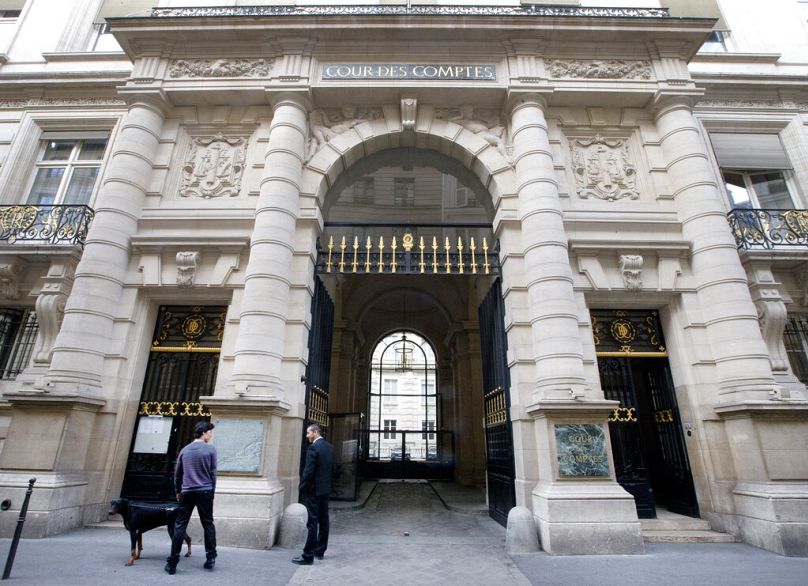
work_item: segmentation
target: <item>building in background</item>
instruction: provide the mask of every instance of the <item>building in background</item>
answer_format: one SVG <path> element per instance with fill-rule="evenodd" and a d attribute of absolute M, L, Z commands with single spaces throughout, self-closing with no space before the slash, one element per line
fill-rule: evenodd
<path fill-rule="evenodd" d="M 637 553 L 643 550 L 640 521 L 665 509 L 779 554 L 808 556 L 808 198 L 808 2 L 778 0 L 600 2 L 382 3 L 319 6 L 310 3 L 89 0 L 0 0 L 0 492 L 18 506 L 31 475 L 38 477 L 25 528 L 28 536 L 46 536 L 104 518 L 110 498 L 171 499 L 173 462 L 197 420 L 213 418 L 220 461 L 216 521 L 221 544 L 272 547 L 285 506 L 295 503 L 305 424 L 323 424 L 341 459 L 336 498 L 352 498 L 362 477 L 439 478 L 485 487 L 492 517 L 505 524 L 512 506 L 530 508 L 544 549 L 552 553 Z M 17 517 L 0 514 L 0 532 L 10 535 Z"/>

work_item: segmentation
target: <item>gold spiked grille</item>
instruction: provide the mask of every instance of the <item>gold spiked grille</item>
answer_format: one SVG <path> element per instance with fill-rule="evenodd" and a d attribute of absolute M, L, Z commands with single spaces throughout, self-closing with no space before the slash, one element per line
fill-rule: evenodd
<path fill-rule="evenodd" d="M 454 275 L 499 275 L 498 245 L 489 234 L 418 234 L 414 231 L 407 231 L 400 234 L 361 234 L 347 230 L 327 233 L 318 245 L 318 255 L 317 272 L 321 274 L 389 274 Z"/>

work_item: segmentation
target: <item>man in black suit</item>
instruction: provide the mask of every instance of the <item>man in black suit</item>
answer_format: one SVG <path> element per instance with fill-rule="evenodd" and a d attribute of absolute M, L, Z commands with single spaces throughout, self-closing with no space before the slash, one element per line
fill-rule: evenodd
<path fill-rule="evenodd" d="M 311 443 L 307 451 L 305 467 L 301 475 L 299 490 L 301 498 L 307 509 L 308 516 L 307 525 L 308 534 L 302 555 L 292 559 L 293 563 L 301 565 L 312 565 L 314 558 L 322 559 L 327 547 L 329 531 L 329 515 L 328 506 L 335 463 L 333 446 L 321 436 L 322 430 L 318 424 L 312 424 L 307 427 L 306 439 Z"/>

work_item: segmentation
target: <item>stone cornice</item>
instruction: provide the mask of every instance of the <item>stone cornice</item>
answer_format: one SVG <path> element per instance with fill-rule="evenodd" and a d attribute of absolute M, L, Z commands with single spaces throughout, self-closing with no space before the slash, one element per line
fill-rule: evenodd
<path fill-rule="evenodd" d="M 723 419 L 733 419 L 754 417 L 783 418 L 793 418 L 804 419 L 808 411 L 808 401 L 774 400 L 769 401 L 745 401 L 736 403 L 720 405 L 714 407 L 714 411 Z"/>
<path fill-rule="evenodd" d="M 240 414 L 253 412 L 274 415 L 285 415 L 290 410 L 291 406 L 283 400 L 273 396 L 252 396 L 245 394 L 246 395 L 224 396 L 206 396 L 200 397 L 200 401 L 204 403 L 204 405 L 218 414 Z"/>

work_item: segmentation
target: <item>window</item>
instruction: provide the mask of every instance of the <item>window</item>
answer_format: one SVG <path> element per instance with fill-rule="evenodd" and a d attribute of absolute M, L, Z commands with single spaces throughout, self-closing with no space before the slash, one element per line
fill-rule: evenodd
<path fill-rule="evenodd" d="M 26 368 L 30 359 L 38 331 L 38 325 L 35 312 L 31 310 L 10 308 L 0 308 L 0 379 L 13 379 Z"/>
<path fill-rule="evenodd" d="M 434 432 L 435 428 L 435 421 L 422 421 L 422 430 L 425 431 Z M 435 439 L 435 433 L 422 433 L 422 439 L 426 439 L 433 440 Z"/>
<path fill-rule="evenodd" d="M 723 177 L 725 188 L 732 209 L 791 209 L 796 208 L 789 183 L 791 176 L 791 165 L 777 134 L 733 133 L 714 132 L 709 135 Z"/>
<path fill-rule="evenodd" d="M 414 193 L 415 189 L 415 178 L 402 178 L 394 178 L 394 205 L 397 207 L 415 207 L 415 197 Z"/>
<path fill-rule="evenodd" d="M 473 207 L 477 207 L 477 201 L 473 192 L 470 188 L 463 186 L 457 186 L 455 194 L 456 206 L 460 208 Z"/>
<path fill-rule="evenodd" d="M 352 199 L 354 204 L 373 205 L 374 201 L 374 177 L 364 177 L 354 183 L 352 187 L 353 191 Z"/>
<path fill-rule="evenodd" d="M 90 40 L 89 50 L 95 52 L 120 52 L 122 49 L 116 39 L 110 32 L 109 27 L 107 23 L 95 23 L 93 29 L 93 34 Z"/>
<path fill-rule="evenodd" d="M 808 315 L 789 317 L 784 330 L 784 343 L 791 367 L 794 374 L 801 382 L 808 384 Z"/>
<path fill-rule="evenodd" d="M 758 172 L 744 172 L 722 171 L 725 187 L 733 209 L 751 209 L 755 208 L 768 209 L 791 209 L 795 207 L 788 189 L 784 173 L 780 171 Z"/>
<path fill-rule="evenodd" d="M 720 31 L 714 30 L 702 45 L 701 50 L 707 52 L 727 52 L 725 41 L 724 33 Z"/>
<path fill-rule="evenodd" d="M 385 419 L 383 428 L 384 432 L 383 437 L 385 439 L 395 439 L 396 437 L 397 420 L 393 419 Z"/>
<path fill-rule="evenodd" d="M 46 136 L 41 145 L 32 186 L 26 203 L 34 205 L 84 205 L 89 203 L 96 184 L 107 143 L 107 135 L 89 136 L 79 139 L 64 138 L 61 133 L 54 133 L 51 137 Z"/>

